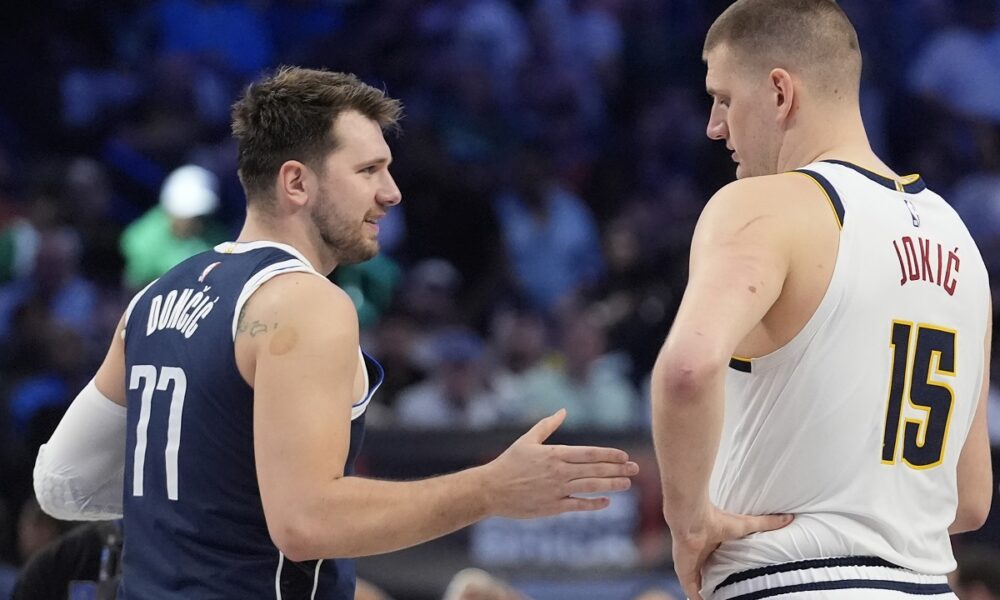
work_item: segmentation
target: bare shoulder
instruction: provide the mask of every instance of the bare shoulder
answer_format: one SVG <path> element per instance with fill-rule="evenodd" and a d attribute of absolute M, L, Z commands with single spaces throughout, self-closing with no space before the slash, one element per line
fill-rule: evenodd
<path fill-rule="evenodd" d="M 750 233 L 757 235 L 774 235 L 784 231 L 794 231 L 811 210 L 809 206 L 819 203 L 807 201 L 809 197 L 822 198 L 821 190 L 806 177 L 796 173 L 783 173 L 775 175 L 741 179 L 728 184 L 715 193 L 706 205 L 699 220 L 698 228 L 700 236 L 731 235 Z"/>
<path fill-rule="evenodd" d="M 738 216 L 747 215 L 758 215 L 775 211 L 794 210 L 804 196 L 822 197 L 821 189 L 806 175 L 795 172 L 788 172 L 774 175 L 753 177 L 734 181 L 726 185 L 713 195 L 706 207 L 706 211 L 733 213 Z"/>
<path fill-rule="evenodd" d="M 255 337 L 275 332 L 282 322 L 294 326 L 302 333 L 315 335 L 337 330 L 357 333 L 358 328 L 356 311 L 350 298 L 345 292 L 324 278 L 312 273 L 288 273 L 274 278 L 263 284 L 243 306 L 237 322 L 237 337 L 245 335 Z"/>

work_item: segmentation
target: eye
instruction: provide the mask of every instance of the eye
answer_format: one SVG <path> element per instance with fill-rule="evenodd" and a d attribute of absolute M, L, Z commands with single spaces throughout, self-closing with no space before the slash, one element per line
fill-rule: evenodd
<path fill-rule="evenodd" d="M 361 169 L 361 171 L 359 172 L 369 175 L 373 174 L 378 170 L 378 166 L 376 165 L 371 165 Z"/>

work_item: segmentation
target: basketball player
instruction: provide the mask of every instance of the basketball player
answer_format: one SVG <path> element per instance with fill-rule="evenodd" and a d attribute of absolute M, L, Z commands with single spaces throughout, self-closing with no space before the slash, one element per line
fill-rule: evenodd
<path fill-rule="evenodd" d="M 423 481 L 385 482 L 350 476 L 362 441 L 365 410 L 382 378 L 381 366 L 360 351 L 358 318 L 349 297 L 323 277 L 337 265 L 365 260 L 377 253 L 378 222 L 401 198 L 388 169 L 391 157 L 382 129 L 396 126 L 400 104 L 350 75 L 288 67 L 248 88 L 233 110 L 233 131 L 239 142 L 239 174 L 247 196 L 247 219 L 238 240 L 182 262 L 132 299 L 97 376 L 77 397 L 48 443 L 40 449 L 35 471 L 35 491 L 46 511 L 63 519 L 101 519 L 124 513 L 123 571 L 119 599 L 206 598 L 354 599 L 355 577 L 351 561 L 330 559 L 389 552 L 438 537 L 488 516 L 531 517 L 607 507 L 608 498 L 576 496 L 626 489 L 638 467 L 617 449 L 541 445 L 565 418 L 564 410 L 542 420 L 489 465 Z"/>
<path fill-rule="evenodd" d="M 705 207 L 692 241 L 689 285 L 653 372 L 654 433 L 664 493 L 664 515 L 672 533 L 675 568 L 686 593 L 695 599 L 953 598 L 944 575 L 955 567 L 948 534 L 980 527 L 987 515 L 992 489 L 985 413 L 990 335 L 990 301 L 987 274 L 977 247 L 953 210 L 916 175 L 901 177 L 872 153 L 858 108 L 861 61 L 856 31 L 832 0 L 738 0 L 713 23 L 704 46 L 707 88 L 713 102 L 706 133 L 731 149 L 738 180 L 720 190 Z"/>

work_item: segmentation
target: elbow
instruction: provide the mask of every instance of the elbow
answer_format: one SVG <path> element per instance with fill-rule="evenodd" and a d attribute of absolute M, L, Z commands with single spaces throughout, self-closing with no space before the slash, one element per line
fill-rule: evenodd
<path fill-rule="evenodd" d="M 321 558 L 332 558 L 321 556 L 316 550 L 316 544 L 311 534 L 310 527 L 299 518 L 298 522 L 292 519 L 284 519 L 277 522 L 268 519 L 268 525 L 269 533 L 273 542 L 280 552 L 288 559 L 295 562 L 300 562 L 310 560 L 317 560 Z"/>
<path fill-rule="evenodd" d="M 40 449 L 33 472 L 33 487 L 36 499 L 41 510 L 48 515 L 58 520 L 70 521 L 80 519 L 80 513 L 63 479 L 49 470 L 44 454 L 45 446 L 43 445 Z"/>
<path fill-rule="evenodd" d="M 275 519 L 267 518 L 269 535 L 277 548 L 287 559 L 297 562 L 312 560 L 342 558 L 354 558 L 341 543 L 345 539 L 345 535 L 331 530 L 328 524 L 321 525 L 303 515 L 281 517 Z"/>
<path fill-rule="evenodd" d="M 704 389 L 724 373 L 728 360 L 720 354 L 701 351 L 686 351 L 682 349 L 672 349 L 660 353 L 652 373 L 651 383 L 653 390 L 653 398 L 668 402 L 682 402 L 696 399 Z"/>
<path fill-rule="evenodd" d="M 949 533 L 954 534 L 975 531 L 981 528 L 987 520 L 990 512 L 991 503 L 988 495 L 985 501 L 981 501 L 970 505 L 960 506 L 956 514 L 955 520 L 949 528 Z"/>

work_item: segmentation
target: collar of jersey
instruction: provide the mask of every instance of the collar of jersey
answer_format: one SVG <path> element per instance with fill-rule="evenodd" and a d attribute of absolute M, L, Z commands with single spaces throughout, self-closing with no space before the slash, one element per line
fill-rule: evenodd
<path fill-rule="evenodd" d="M 918 193 L 926 189 L 926 185 L 918 173 L 905 176 L 898 180 L 884 176 L 849 162 L 832 159 L 820 161 L 822 162 L 834 164 L 849 168 L 861 174 L 871 180 L 889 189 L 906 193 Z"/>
<path fill-rule="evenodd" d="M 301 261 L 311 269 L 316 271 L 312 264 L 296 249 L 289 245 L 277 242 L 266 240 L 258 240 L 260 241 L 242 242 L 224 242 L 214 247 L 214 251 L 225 254 L 239 254 L 263 248 L 276 248 L 285 251 Z"/>

